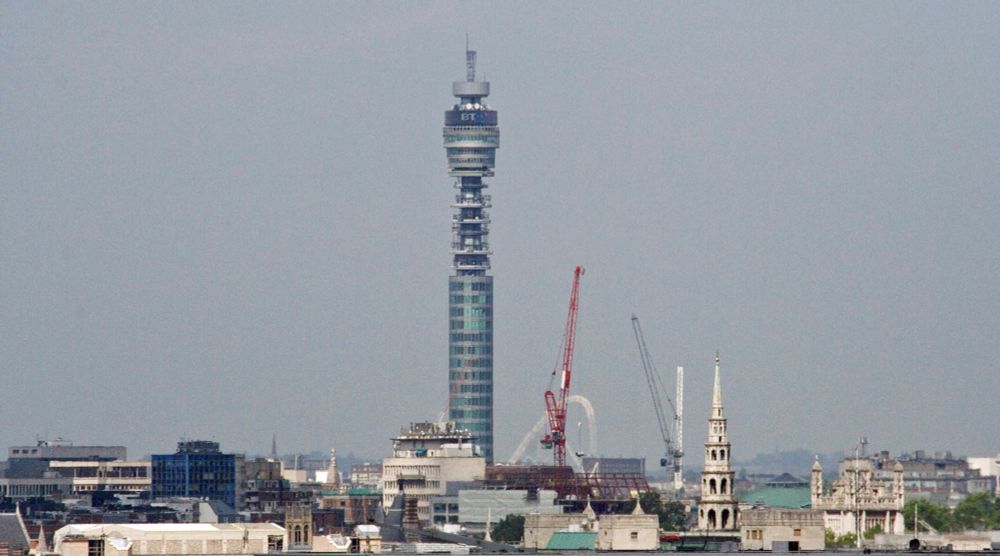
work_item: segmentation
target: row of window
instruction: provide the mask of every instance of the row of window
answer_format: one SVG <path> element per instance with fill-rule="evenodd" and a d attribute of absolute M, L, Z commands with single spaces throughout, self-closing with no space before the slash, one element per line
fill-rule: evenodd
<path fill-rule="evenodd" d="M 492 355 L 492 344 L 487 345 L 473 346 L 456 345 L 458 346 L 451 346 L 449 351 L 450 355 Z"/>
<path fill-rule="evenodd" d="M 490 423 L 463 423 L 461 426 L 471 432 L 483 432 L 489 430 Z"/>
<path fill-rule="evenodd" d="M 489 147 L 484 148 L 480 147 L 461 147 L 447 146 L 447 152 L 452 153 L 470 154 L 487 155 L 493 155 L 496 149 Z"/>
<path fill-rule="evenodd" d="M 450 320 L 450 330 L 488 330 L 492 329 L 492 321 L 486 320 Z"/>
<path fill-rule="evenodd" d="M 436 489 L 440 488 L 440 481 L 426 480 L 420 488 L 429 489 Z M 386 490 L 398 490 L 398 481 L 392 480 L 386 480 L 384 483 Z"/>
<path fill-rule="evenodd" d="M 726 449 L 721 449 L 717 451 L 713 449 L 705 455 L 709 456 L 712 461 L 720 461 L 718 460 L 725 461 L 726 459 Z"/>
<path fill-rule="evenodd" d="M 492 342 L 492 333 L 450 333 L 450 342 Z"/>
<path fill-rule="evenodd" d="M 450 412 L 450 419 L 488 419 L 492 416 L 492 412 L 489 410 L 470 410 L 452 409 Z"/>
<path fill-rule="evenodd" d="M 451 304 L 462 304 L 466 303 L 479 304 L 491 304 L 493 301 L 493 295 L 451 295 L 449 299 Z"/>
<path fill-rule="evenodd" d="M 480 134 L 450 134 L 444 135 L 444 142 L 445 144 L 457 142 L 470 141 L 489 143 L 491 144 L 498 145 L 499 141 L 498 135 L 492 134 Z"/>
<path fill-rule="evenodd" d="M 709 494 L 715 495 L 716 494 L 728 494 L 728 486 L 727 479 L 723 478 L 717 487 L 716 479 L 713 478 L 707 481 L 703 478 L 703 488 L 707 486 L 708 488 Z"/>
<path fill-rule="evenodd" d="M 453 317 L 479 318 L 488 317 L 492 317 L 492 309 L 487 307 L 479 307 L 459 306 L 459 307 L 450 307 L 450 316 Z"/>
<path fill-rule="evenodd" d="M 491 157 L 487 158 L 479 157 L 468 157 L 464 156 L 458 159 L 455 155 L 458 153 L 449 153 L 449 160 L 452 164 L 452 167 L 467 167 L 471 165 L 476 167 L 483 166 L 493 166 L 495 163 L 495 158 Z"/>
<path fill-rule="evenodd" d="M 492 291 L 492 284 L 489 282 L 449 282 L 449 291 Z"/>
<path fill-rule="evenodd" d="M 456 513 L 459 511 L 459 507 L 457 503 L 434 503 L 432 511 L 436 513 L 443 513 L 447 512 L 452 513 Z"/>
<path fill-rule="evenodd" d="M 455 359 L 450 359 L 449 364 L 452 369 L 481 368 L 492 369 L 492 359 L 467 359 L 457 358 Z"/>
<path fill-rule="evenodd" d="M 457 397 L 451 400 L 451 405 L 456 407 L 465 406 L 487 406 L 491 405 L 491 397 L 487 396 L 485 397 Z"/>
<path fill-rule="evenodd" d="M 763 540 L 763 531 L 760 529 L 747 529 L 745 532 L 745 538 L 749 540 Z M 798 537 L 802 536 L 802 532 L 801 528 L 793 528 L 793 536 Z"/>
<path fill-rule="evenodd" d="M 461 393 L 492 393 L 492 384 L 464 384 L 460 386 L 459 391 Z"/>
<path fill-rule="evenodd" d="M 492 380 L 492 371 L 452 371 L 448 374 L 451 381 L 464 380 L 481 380 L 485 381 Z"/>

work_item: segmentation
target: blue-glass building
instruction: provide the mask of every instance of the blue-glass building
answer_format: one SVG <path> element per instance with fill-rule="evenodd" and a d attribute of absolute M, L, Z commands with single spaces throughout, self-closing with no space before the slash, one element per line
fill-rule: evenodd
<path fill-rule="evenodd" d="M 458 99 L 451 110 L 446 111 L 443 132 L 449 171 L 458 193 L 452 206 L 456 211 L 452 219 L 452 249 L 454 273 L 449 279 L 449 417 L 460 428 L 468 430 L 488 463 L 494 460 L 493 414 L 493 277 L 488 275 L 491 251 L 488 244 L 490 196 L 483 193 L 487 186 L 482 178 L 494 176 L 495 152 L 499 145 L 499 132 L 496 111 L 490 109 L 484 102 L 490 91 L 490 82 L 477 81 L 475 75 L 476 51 L 466 51 L 467 80 L 453 83 L 453 96 Z"/>
<path fill-rule="evenodd" d="M 178 497 L 190 497 L 220 501 L 237 510 L 238 501 L 237 492 L 239 469 L 243 459 L 241 455 L 221 453 L 218 442 L 204 441 L 183 441 L 178 443 L 177 453 L 166 455 L 152 455 L 151 468 L 152 473 L 151 488 L 153 498 Z"/>

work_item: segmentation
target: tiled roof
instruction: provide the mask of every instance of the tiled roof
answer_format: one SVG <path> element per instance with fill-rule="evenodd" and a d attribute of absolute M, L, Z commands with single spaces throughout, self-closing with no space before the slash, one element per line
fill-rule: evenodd
<path fill-rule="evenodd" d="M 0 543 L 7 543 L 11 550 L 22 550 L 27 551 L 30 547 L 30 542 L 21 520 L 17 514 L 13 513 L 8 514 L 0 514 Z"/>
<path fill-rule="evenodd" d="M 591 551 L 595 550 L 597 536 L 598 532 L 589 532 L 583 531 L 579 532 L 561 531 L 557 531 L 552 535 L 545 549 L 552 550 L 584 550 Z"/>

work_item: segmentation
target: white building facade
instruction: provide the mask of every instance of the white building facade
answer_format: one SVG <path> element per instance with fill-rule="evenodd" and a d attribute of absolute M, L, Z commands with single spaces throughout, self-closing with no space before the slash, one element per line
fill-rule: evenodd
<path fill-rule="evenodd" d="M 448 482 L 470 482 L 485 479 L 485 458 L 476 454 L 471 436 L 467 431 L 456 428 L 453 422 L 415 423 L 394 439 L 393 457 L 382 459 L 382 474 L 383 506 L 389 509 L 402 490 L 408 498 L 417 498 L 418 520 L 424 525 L 430 523 L 430 512 L 431 498 L 446 494 Z"/>
<path fill-rule="evenodd" d="M 904 530 L 903 514 L 905 489 L 903 479 L 903 467 L 898 461 L 894 467 L 892 482 L 874 479 L 871 460 L 858 459 L 845 462 L 841 467 L 840 477 L 833 482 L 828 493 L 823 492 L 822 469 L 818 461 L 813 464 L 811 486 L 811 504 L 813 509 L 823 511 L 825 528 L 830 529 L 838 536 L 850 533 L 861 537 L 867 530 L 878 529 L 889 534 L 902 534 Z"/>

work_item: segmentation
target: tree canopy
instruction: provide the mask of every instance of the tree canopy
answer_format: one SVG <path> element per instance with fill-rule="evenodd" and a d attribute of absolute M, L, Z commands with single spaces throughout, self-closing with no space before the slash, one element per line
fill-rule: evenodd
<path fill-rule="evenodd" d="M 913 531 L 913 523 L 915 512 L 921 523 L 921 529 L 926 524 L 941 532 L 955 532 L 967 530 L 993 530 L 1000 529 L 1000 500 L 987 493 L 976 493 L 969 496 L 961 502 L 952 510 L 946 506 L 932 503 L 926 500 L 911 500 L 906 503 L 904 509 L 904 522 L 907 531 Z"/>
<path fill-rule="evenodd" d="M 687 516 L 682 503 L 677 501 L 663 501 L 659 493 L 652 491 L 648 492 L 640 493 L 639 500 L 643 511 L 648 514 L 654 514 L 658 516 L 660 529 L 668 531 L 681 531 L 685 530 Z M 635 502 L 633 501 L 625 505 L 624 510 L 627 513 L 633 511 L 635 507 Z"/>
<path fill-rule="evenodd" d="M 512 543 L 521 542 L 523 538 L 525 517 L 522 515 L 509 514 L 494 525 L 491 531 L 492 539 L 497 542 Z"/>

